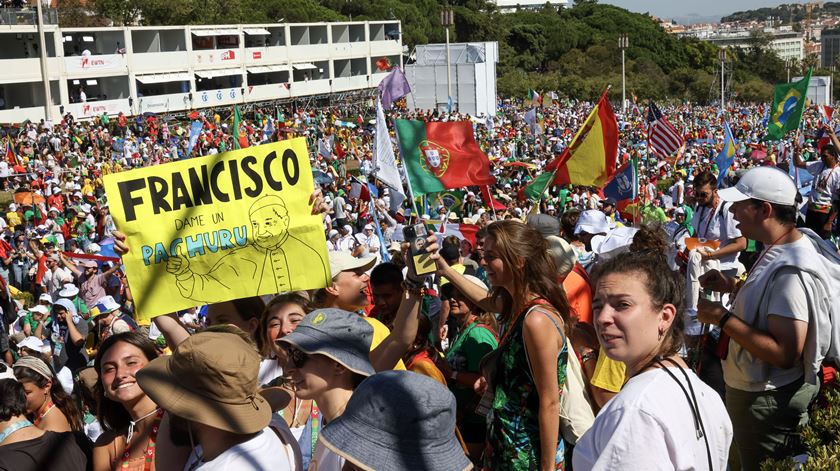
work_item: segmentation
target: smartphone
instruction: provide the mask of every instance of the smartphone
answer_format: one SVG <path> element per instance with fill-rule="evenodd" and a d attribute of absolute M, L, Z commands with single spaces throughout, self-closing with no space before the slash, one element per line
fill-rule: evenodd
<path fill-rule="evenodd" d="M 436 269 L 434 260 L 432 260 L 430 256 L 425 250 L 427 230 L 424 224 L 416 224 L 403 227 L 404 240 L 410 243 L 409 253 L 410 261 L 413 265 L 416 274 L 421 276 L 433 273 Z"/>

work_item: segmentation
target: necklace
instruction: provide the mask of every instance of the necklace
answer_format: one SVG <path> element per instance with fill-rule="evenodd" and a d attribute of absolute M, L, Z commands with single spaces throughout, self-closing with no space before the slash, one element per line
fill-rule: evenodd
<path fill-rule="evenodd" d="M 28 420 L 24 419 L 14 423 L 7 427 L 0 435 L 0 443 L 6 440 L 10 435 L 19 430 L 28 427 L 33 426 L 33 423 Z"/>
<path fill-rule="evenodd" d="M 143 416 L 135 420 L 130 421 L 126 441 L 127 443 L 130 442 L 133 435 L 136 424 L 156 413 L 161 409 L 157 408 Z"/>
<path fill-rule="evenodd" d="M 163 409 L 157 409 L 151 412 L 156 413 L 154 422 L 150 433 L 149 440 L 144 452 L 145 463 L 144 464 L 144 471 L 149 471 L 154 460 L 155 455 L 156 439 L 162 415 L 163 415 Z M 130 440 L 127 439 L 122 461 L 119 469 L 128 469 L 130 456 Z M 131 429 L 136 421 L 130 423 L 130 432 L 134 432 Z M 137 420 L 139 421 L 151 415 L 149 414 Z"/>
<path fill-rule="evenodd" d="M 753 265 L 753 268 L 747 276 L 748 280 L 750 276 L 755 270 L 759 265 L 762 260 L 767 253 L 784 238 L 793 232 L 797 228 L 793 227 L 786 232 L 780 236 L 769 245 L 764 250 L 758 257 Z"/>
<path fill-rule="evenodd" d="M 39 425 L 40 423 L 47 414 L 55 407 L 54 403 L 50 402 L 50 403 L 45 411 L 36 418 L 34 422 L 34 425 Z"/>

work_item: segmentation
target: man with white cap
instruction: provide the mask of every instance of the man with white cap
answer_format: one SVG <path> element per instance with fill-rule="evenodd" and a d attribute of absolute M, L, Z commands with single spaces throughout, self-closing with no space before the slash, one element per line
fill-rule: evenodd
<path fill-rule="evenodd" d="M 352 257 L 348 252 L 329 252 L 330 266 L 332 277 L 332 284 L 317 291 L 314 297 L 314 304 L 320 308 L 336 308 L 352 312 L 361 312 L 369 303 L 369 272 L 376 262 L 376 257 L 358 258 Z M 371 352 L 391 334 L 387 326 L 377 319 L 365 316 L 364 319 L 370 324 L 374 331 L 373 341 L 371 347 Z M 419 308 L 419 296 L 411 298 L 415 308 Z M 378 370 L 385 369 L 391 369 L 393 365 L 383 368 L 379 368 L 376 361 L 372 358 Z M 403 363 L 399 360 L 397 369 L 405 369 Z M 413 341 L 413 335 L 416 335 L 416 324 L 413 333 L 408 342 Z M 398 311 L 402 312 L 403 307 L 412 307 L 407 304 L 405 306 L 401 305 Z"/>
<path fill-rule="evenodd" d="M 58 293 L 64 284 L 73 282 L 73 274 L 66 267 L 62 267 L 60 257 L 56 254 L 52 254 L 47 257 L 47 269 L 41 281 L 44 292 L 49 293 L 54 299 L 58 297 Z"/>
<path fill-rule="evenodd" d="M 381 245 L 380 241 L 373 225 L 369 223 L 364 226 L 362 233 L 356 235 L 356 238 L 360 244 L 366 248 L 363 253 L 358 256 L 363 257 L 373 253 L 375 255 L 379 253 Z"/>
<path fill-rule="evenodd" d="M 700 321 L 718 326 L 730 337 L 728 354 L 722 364 L 726 384 L 726 405 L 733 424 L 735 439 L 743 469 L 756 469 L 767 457 L 780 458 L 797 454 L 801 450 L 793 449 L 799 438 L 798 427 L 808 421 L 807 408 L 819 389 L 820 366 L 830 344 L 831 323 L 829 313 L 837 309 L 830 300 L 840 289 L 840 257 L 810 229 L 796 229 L 797 205 L 797 188 L 787 173 L 773 167 L 758 167 L 747 172 L 735 186 L 717 192 L 723 201 L 732 202 L 731 210 L 740 230 L 745 236 L 763 243 L 765 247 L 743 283 L 714 271 L 708 273 L 699 280 L 705 288 L 721 292 L 735 293 L 731 312 L 718 303 L 702 300 L 698 305 Z"/>
<path fill-rule="evenodd" d="M 339 232 L 339 237 L 337 243 L 338 250 L 343 251 L 350 253 L 358 243 L 353 236 L 352 231 L 352 227 L 346 223 L 345 225 L 339 226 L 338 230 Z"/>
<path fill-rule="evenodd" d="M 597 248 L 604 240 L 610 231 L 609 221 L 606 215 L 602 212 L 598 210 L 586 210 L 581 212 L 574 230 L 574 234 L 584 245 L 586 253 L 579 255 L 579 260 L 582 266 L 588 270 L 594 260 L 593 249 Z"/>

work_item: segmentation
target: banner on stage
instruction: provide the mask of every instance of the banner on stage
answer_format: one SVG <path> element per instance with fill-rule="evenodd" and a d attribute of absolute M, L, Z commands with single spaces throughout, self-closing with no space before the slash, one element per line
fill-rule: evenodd
<path fill-rule="evenodd" d="M 144 320 L 190 307 L 259 295 L 324 287 L 331 279 L 321 216 L 312 215 L 309 201 L 314 185 L 304 137 L 224 153 L 107 175 L 104 182 L 112 215 L 118 229 L 125 233 L 130 250 L 123 260 L 139 318 Z"/>

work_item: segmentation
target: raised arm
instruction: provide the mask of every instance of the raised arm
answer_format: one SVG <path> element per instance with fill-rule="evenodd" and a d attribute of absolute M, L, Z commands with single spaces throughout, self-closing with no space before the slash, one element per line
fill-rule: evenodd
<path fill-rule="evenodd" d="M 474 304 L 486 312 L 497 312 L 500 310 L 493 298 L 489 294 L 489 292 L 468 280 L 460 273 L 451 268 L 445 260 L 438 253 L 439 247 L 435 236 L 430 234 L 427 240 L 426 249 L 430 256 L 435 261 L 437 268 L 437 273 L 448 280 L 463 294 Z"/>

